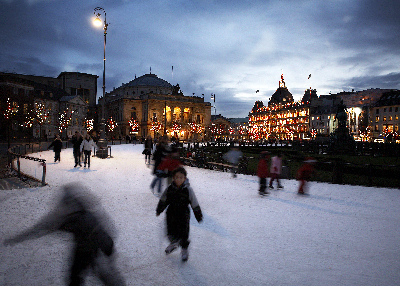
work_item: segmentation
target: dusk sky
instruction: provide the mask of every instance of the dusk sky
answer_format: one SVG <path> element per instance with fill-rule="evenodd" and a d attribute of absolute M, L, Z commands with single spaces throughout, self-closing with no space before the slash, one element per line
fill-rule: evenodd
<path fill-rule="evenodd" d="M 286 85 L 296 100 L 300 100 L 305 90 L 310 87 L 317 90 L 318 95 L 371 88 L 387 88 L 400 89 L 400 0 L 338 0 L 334 1 L 270 0 L 214 0 L 149 0 L 145 1 L 133 0 L 94 1 L 88 0 L 0 0 L 1 5 L 0 14 L 1 31 L 0 38 L 0 71 L 52 77 L 57 77 L 62 71 L 87 73 L 98 75 L 98 96 L 102 96 L 103 52 L 103 30 L 92 25 L 94 8 L 101 7 L 106 11 L 108 26 L 106 53 L 106 92 L 150 72 L 174 85 L 178 83 L 185 95 L 205 96 L 205 101 L 211 102 L 210 93 L 216 93 L 216 113 L 228 117 L 246 117 L 257 99 L 266 103 L 277 88 L 280 76 L 284 75 Z"/>

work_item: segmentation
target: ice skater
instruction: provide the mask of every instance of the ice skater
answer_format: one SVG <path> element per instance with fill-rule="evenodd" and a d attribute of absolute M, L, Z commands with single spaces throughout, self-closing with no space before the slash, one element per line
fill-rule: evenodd
<path fill-rule="evenodd" d="M 300 181 L 298 192 L 298 194 L 303 195 L 307 194 L 306 193 L 307 181 L 309 181 L 314 171 L 314 165 L 317 161 L 313 158 L 310 157 L 305 160 L 303 165 L 300 168 L 297 173 L 296 179 Z"/>
<path fill-rule="evenodd" d="M 261 152 L 259 161 L 257 169 L 257 176 L 258 176 L 260 180 L 259 179 L 260 184 L 259 193 L 261 195 L 269 194 L 270 193 L 266 190 L 267 184 L 267 178 L 269 175 L 268 165 L 269 155 L 268 157 L 269 152 L 265 151 Z"/>
<path fill-rule="evenodd" d="M 74 168 L 78 166 L 78 164 L 81 168 L 81 156 L 80 147 L 83 140 L 82 135 L 77 131 L 76 131 L 74 136 L 72 137 L 73 151 L 75 162 Z"/>
<path fill-rule="evenodd" d="M 125 285 L 124 280 L 114 266 L 114 240 L 112 236 L 114 233 L 112 225 L 105 212 L 99 209 L 99 200 L 90 193 L 82 186 L 78 184 L 71 183 L 62 187 L 62 195 L 60 200 L 56 207 L 30 228 L 15 236 L 4 241 L 4 244 L 10 245 L 22 242 L 27 240 L 41 237 L 56 231 L 65 231 L 73 234 L 74 238 L 74 244 L 73 255 L 68 284 L 69 286 L 83 285 L 84 281 L 84 277 L 87 269 L 92 268 L 102 282 L 106 285 Z"/>
<path fill-rule="evenodd" d="M 187 261 L 189 256 L 188 247 L 190 243 L 189 238 L 190 211 L 189 206 L 190 205 L 194 213 L 196 220 L 200 223 L 203 218 L 202 212 L 194 192 L 190 186 L 187 179 L 187 172 L 182 166 L 173 171 L 173 181 L 169 187 L 164 191 L 159 201 L 156 211 L 156 215 L 158 216 L 167 208 L 166 214 L 167 232 L 167 236 L 170 242 L 168 246 L 165 250 L 166 254 L 169 254 L 175 250 L 178 246 L 182 247 L 181 255 L 182 261 Z"/>
<path fill-rule="evenodd" d="M 269 188 L 273 189 L 273 181 L 276 180 L 277 182 L 277 189 L 279 189 L 283 188 L 280 182 L 280 175 L 282 171 L 282 153 L 280 152 L 275 156 L 271 158 L 271 168 L 270 172 L 271 174 L 271 178 L 269 184 Z"/>
<path fill-rule="evenodd" d="M 237 175 L 236 175 L 238 167 L 239 162 L 242 157 L 243 154 L 242 153 L 237 147 L 233 147 L 232 149 L 223 155 L 223 159 L 224 159 L 232 164 L 233 166 L 231 170 L 233 178 L 236 178 Z"/>
<path fill-rule="evenodd" d="M 86 134 L 86 136 L 84 140 L 83 140 L 81 144 L 80 149 L 84 155 L 84 167 L 85 169 L 87 164 L 88 166 L 89 169 L 90 167 L 90 160 L 92 147 L 98 149 L 97 145 L 95 144 L 93 140 L 89 134 Z"/>
<path fill-rule="evenodd" d="M 54 141 L 48 146 L 48 150 L 49 149 L 52 147 L 53 147 L 54 155 L 54 162 L 60 161 L 60 155 L 62 148 L 62 142 L 59 135 L 56 135 L 56 137 Z"/>
<path fill-rule="evenodd" d="M 146 164 L 150 164 L 152 152 L 153 146 L 153 142 L 151 137 L 152 136 L 148 135 L 144 143 L 144 147 L 143 154 L 145 154 L 145 162 Z"/>

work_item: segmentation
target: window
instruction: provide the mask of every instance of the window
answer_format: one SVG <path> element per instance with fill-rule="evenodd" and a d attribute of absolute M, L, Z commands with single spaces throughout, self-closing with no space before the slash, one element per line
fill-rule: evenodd
<path fill-rule="evenodd" d="M 393 117 L 391 116 L 389 116 L 389 121 L 392 121 L 393 119 Z"/>
<path fill-rule="evenodd" d="M 383 116 L 383 120 L 385 123 L 386 119 L 386 116 Z"/>
<path fill-rule="evenodd" d="M 379 122 L 379 116 L 376 116 L 375 121 L 378 122 Z"/>
<path fill-rule="evenodd" d="M 389 107 L 389 112 L 392 112 L 392 107 Z"/>
<path fill-rule="evenodd" d="M 136 120 L 137 119 L 136 114 L 136 112 L 131 112 L 131 118 L 132 120 Z"/>
<path fill-rule="evenodd" d="M 398 120 L 398 115 L 396 113 L 395 118 L 395 120 Z"/>
<path fill-rule="evenodd" d="M 376 114 L 379 114 L 379 109 L 376 109 Z"/>
<path fill-rule="evenodd" d="M 375 131 L 379 131 L 379 126 L 377 125 L 375 125 Z"/>
<path fill-rule="evenodd" d="M 386 108 L 385 109 L 384 107 L 383 112 L 386 112 Z"/>
<path fill-rule="evenodd" d="M 398 107 L 395 107 L 395 112 L 398 112 Z"/>

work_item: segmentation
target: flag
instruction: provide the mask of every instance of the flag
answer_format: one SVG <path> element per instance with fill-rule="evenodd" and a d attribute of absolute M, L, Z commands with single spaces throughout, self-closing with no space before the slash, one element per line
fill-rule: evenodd
<path fill-rule="evenodd" d="M 310 79 L 311 75 L 312 74 L 309 74 L 308 79 Z"/>
<path fill-rule="evenodd" d="M 260 90 L 256 90 L 256 93 L 260 92 L 258 91 Z"/>
<path fill-rule="evenodd" d="M 173 65 L 172 67 L 172 73 L 173 71 Z"/>

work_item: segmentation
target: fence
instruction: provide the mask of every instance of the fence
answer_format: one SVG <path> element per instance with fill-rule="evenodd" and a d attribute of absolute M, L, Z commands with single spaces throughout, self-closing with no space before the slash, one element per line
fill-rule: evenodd
<path fill-rule="evenodd" d="M 43 150 L 42 147 L 45 146 L 47 147 L 48 143 L 44 141 L 43 146 L 41 143 L 35 144 L 29 144 L 19 145 L 12 147 L 8 150 L 8 162 L 9 166 L 17 172 L 18 177 L 24 176 L 29 178 L 35 181 L 41 181 L 36 178 L 25 173 L 21 172 L 21 159 L 33 160 L 34 161 L 39 162 L 42 167 L 42 177 L 41 182 L 43 186 L 46 185 L 46 160 L 26 155 L 30 150 L 33 154 L 35 149 L 37 153 Z M 16 166 L 12 163 L 16 160 Z"/>

